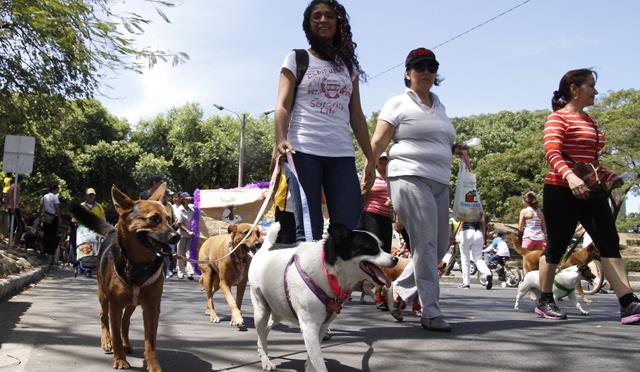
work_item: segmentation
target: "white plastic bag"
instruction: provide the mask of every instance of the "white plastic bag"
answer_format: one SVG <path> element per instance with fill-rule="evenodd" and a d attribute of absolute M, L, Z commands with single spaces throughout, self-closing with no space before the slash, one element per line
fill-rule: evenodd
<path fill-rule="evenodd" d="M 453 208 L 454 214 L 458 217 L 460 221 L 467 222 L 473 222 L 480 221 L 483 215 L 483 209 L 477 187 L 476 176 L 470 169 L 469 160 L 464 154 L 460 165 L 454 198 L 454 204 Z"/>

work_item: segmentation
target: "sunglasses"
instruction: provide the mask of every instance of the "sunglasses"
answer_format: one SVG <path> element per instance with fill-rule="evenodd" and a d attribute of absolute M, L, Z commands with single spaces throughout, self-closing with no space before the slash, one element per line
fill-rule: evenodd
<path fill-rule="evenodd" d="M 438 69 L 439 69 L 439 65 L 431 61 L 421 61 L 409 67 L 413 69 L 418 72 L 422 72 L 427 71 L 431 73 L 437 73 Z"/>

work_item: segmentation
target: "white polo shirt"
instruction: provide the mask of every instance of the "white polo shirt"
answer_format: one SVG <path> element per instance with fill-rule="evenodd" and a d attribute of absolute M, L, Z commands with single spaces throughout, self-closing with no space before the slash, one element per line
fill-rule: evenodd
<path fill-rule="evenodd" d="M 404 93 L 389 99 L 385 104 L 378 117 L 396 128 L 393 137 L 394 143 L 388 153 L 387 177 L 408 176 L 418 176 L 430 179 L 448 186 L 451 177 L 452 149 L 456 136 L 456 132 L 447 115 L 444 107 L 436 94 L 431 93 L 433 104 L 432 108 L 423 104 L 417 94 L 411 89 L 407 89 Z"/>
<path fill-rule="evenodd" d="M 58 196 L 58 195 L 55 194 L 50 192 L 43 196 L 42 200 L 41 200 L 44 211 L 50 214 L 57 215 L 56 207 L 55 206 L 59 204 L 60 204 Z"/>
<path fill-rule="evenodd" d="M 296 151 L 300 151 L 306 154 L 329 157 L 351 157 L 355 156 L 350 128 L 350 111 L 349 107 L 353 86 L 353 80 L 357 78 L 357 73 L 352 77 L 344 63 L 335 64 L 315 57 L 312 53 L 308 53 L 309 57 L 309 63 L 308 68 L 298 88 L 294 106 L 291 111 L 288 133 L 288 140 Z M 291 51 L 287 54 L 281 68 L 289 70 L 296 77 L 296 69 L 295 52 Z"/>

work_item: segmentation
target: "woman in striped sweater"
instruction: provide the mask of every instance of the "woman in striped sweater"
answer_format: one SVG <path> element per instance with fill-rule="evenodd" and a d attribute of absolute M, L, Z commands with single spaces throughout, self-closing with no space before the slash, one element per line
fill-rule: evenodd
<path fill-rule="evenodd" d="M 594 104 L 597 93 L 595 86 L 597 75 L 592 69 L 580 69 L 567 72 L 560 81 L 559 89 L 553 93 L 552 104 L 554 111 L 548 118 L 544 126 L 544 147 L 550 170 L 545 178 L 543 193 L 543 207 L 546 218 L 548 245 L 540 261 L 540 280 L 542 293 L 535 311 L 538 316 L 553 319 L 566 319 L 566 313 L 554 303 L 552 291 L 554 273 L 572 237 L 578 222 L 582 224 L 600 251 L 603 270 L 619 300 L 621 308 L 621 320 L 623 324 L 640 323 L 640 301 L 632 292 L 623 260 L 620 254 L 619 239 L 607 197 L 598 197 L 590 198 L 590 190 L 580 178 L 573 172 L 574 162 L 597 163 L 598 154 L 605 145 L 605 138 L 593 119 L 583 109 Z M 619 187 L 623 181 L 613 173 L 601 168 L 604 180 L 614 187 Z"/>

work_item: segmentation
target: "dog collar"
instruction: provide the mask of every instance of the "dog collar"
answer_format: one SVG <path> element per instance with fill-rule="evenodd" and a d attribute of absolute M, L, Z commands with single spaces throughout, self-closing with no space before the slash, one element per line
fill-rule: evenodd
<path fill-rule="evenodd" d="M 327 280 L 331 289 L 338 299 L 344 302 L 349 298 L 349 294 L 343 291 L 338 282 L 337 278 L 334 274 L 329 272 L 325 264 L 326 260 L 325 261 L 326 252 L 323 245 L 322 254 L 322 263 L 323 269 L 327 278 Z"/>
<path fill-rule="evenodd" d="M 340 314 L 344 300 L 331 298 L 326 293 L 322 288 L 318 286 L 308 274 L 303 269 L 298 255 L 294 254 L 289 261 L 285 268 L 284 275 L 284 283 L 285 297 L 289 307 L 295 317 L 298 318 L 297 314 L 291 302 L 287 277 L 287 273 L 290 266 L 294 265 L 303 281 L 307 286 L 325 306 L 327 315 L 325 322 L 334 314 L 332 313 Z"/>

